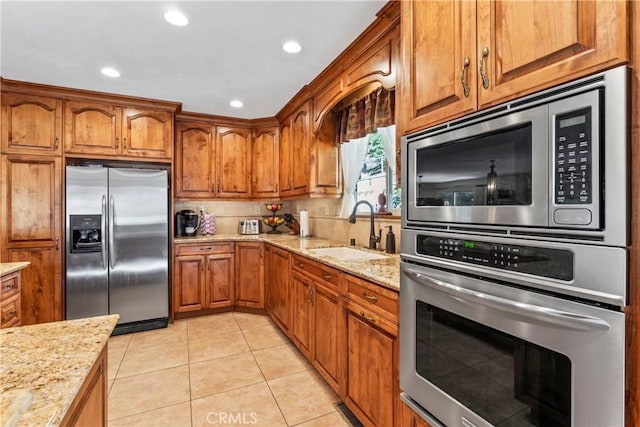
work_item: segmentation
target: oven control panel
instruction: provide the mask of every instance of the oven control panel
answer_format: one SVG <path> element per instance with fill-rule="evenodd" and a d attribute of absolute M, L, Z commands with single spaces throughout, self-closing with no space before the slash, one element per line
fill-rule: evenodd
<path fill-rule="evenodd" d="M 592 153 L 591 128 L 591 110 L 588 108 L 562 115 L 558 115 L 555 120 L 554 158 L 555 162 L 555 203 L 561 205 L 592 204 Z"/>
<path fill-rule="evenodd" d="M 463 240 L 432 236 L 418 235 L 416 247 L 419 254 L 471 264 L 483 265 L 489 267 L 518 272 L 568 281 L 573 279 L 573 253 L 567 250 L 495 243 L 475 240 Z"/>

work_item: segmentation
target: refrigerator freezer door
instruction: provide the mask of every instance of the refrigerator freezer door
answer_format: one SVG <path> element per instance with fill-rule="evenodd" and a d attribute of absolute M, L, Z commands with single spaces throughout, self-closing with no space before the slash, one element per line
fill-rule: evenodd
<path fill-rule="evenodd" d="M 66 306 L 66 319 L 72 319 L 109 314 L 108 279 L 108 272 L 106 264 L 106 245 L 107 237 L 105 228 L 107 215 L 106 206 L 108 183 L 108 174 L 107 169 L 96 167 L 89 167 L 67 166 L 66 173 L 66 278 L 65 284 Z M 71 252 L 73 233 L 69 223 L 71 215 L 99 215 L 102 238 L 103 243 L 98 252 Z"/>
<path fill-rule="evenodd" d="M 168 235 L 169 231 L 168 216 L 168 173 L 164 170 L 118 169 L 111 168 L 109 172 L 109 206 L 110 212 L 108 229 L 112 231 L 109 238 L 110 313 L 120 315 L 119 324 L 168 317 L 169 280 L 168 275 Z"/>

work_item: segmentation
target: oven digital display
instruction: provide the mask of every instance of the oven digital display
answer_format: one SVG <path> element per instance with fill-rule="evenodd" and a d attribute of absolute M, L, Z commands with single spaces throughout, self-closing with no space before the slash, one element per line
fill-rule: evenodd
<path fill-rule="evenodd" d="M 567 281 L 573 280 L 574 273 L 574 260 L 573 253 L 568 250 L 506 244 L 420 235 L 417 238 L 416 247 L 419 254 L 506 270 L 524 273 Z"/>

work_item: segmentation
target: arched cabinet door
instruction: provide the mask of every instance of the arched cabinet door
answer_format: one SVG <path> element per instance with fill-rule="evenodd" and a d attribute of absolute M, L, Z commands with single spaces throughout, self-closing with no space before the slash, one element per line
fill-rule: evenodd
<path fill-rule="evenodd" d="M 217 186 L 217 196 L 223 198 L 249 198 L 251 190 L 251 160 L 250 156 L 251 140 L 249 128 L 223 127 L 218 127 L 216 139 L 216 158 L 218 179 Z"/>
<path fill-rule="evenodd" d="M 154 111 L 129 108 L 123 108 L 123 117 L 122 154 L 131 157 L 148 157 L 162 159 L 171 159 L 173 141 L 172 137 L 173 129 L 172 113 L 164 111 Z"/>
<path fill-rule="evenodd" d="M 65 106 L 65 152 L 75 154 L 95 154 L 116 156 L 120 154 L 121 114 L 121 109 L 114 105 L 103 103 L 76 101 L 66 101 Z"/>
<path fill-rule="evenodd" d="M 279 130 L 277 126 L 258 128 L 253 131 L 253 137 L 251 153 L 252 157 L 252 189 L 251 194 L 253 198 L 277 198 L 279 194 Z"/>
<path fill-rule="evenodd" d="M 179 198 L 210 198 L 215 196 L 216 189 L 215 172 L 215 142 L 216 128 L 212 124 L 193 122 L 177 122 L 175 162 L 175 195 Z"/>
<path fill-rule="evenodd" d="M 10 93 L 2 93 L 1 101 L 2 105 L 2 152 L 10 153 L 60 155 L 62 151 L 62 100 L 54 98 Z"/>

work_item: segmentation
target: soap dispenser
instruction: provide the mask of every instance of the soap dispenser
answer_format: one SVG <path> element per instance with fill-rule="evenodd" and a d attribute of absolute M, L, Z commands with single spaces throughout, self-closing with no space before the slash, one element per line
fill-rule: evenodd
<path fill-rule="evenodd" d="M 392 230 L 392 226 L 387 226 L 388 230 L 388 232 L 386 236 L 386 242 L 385 249 L 386 253 L 395 253 L 396 249 L 395 248 L 395 236 Z"/>

